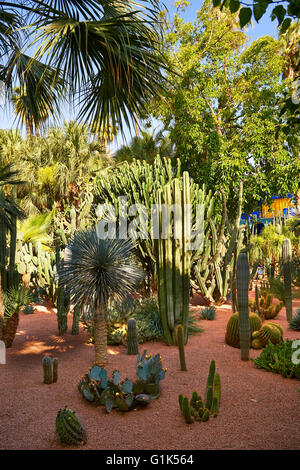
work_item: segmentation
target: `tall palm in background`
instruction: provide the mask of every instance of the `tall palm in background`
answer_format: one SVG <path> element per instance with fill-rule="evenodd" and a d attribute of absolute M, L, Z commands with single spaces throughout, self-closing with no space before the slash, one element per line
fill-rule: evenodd
<path fill-rule="evenodd" d="M 96 126 L 97 130 L 108 128 L 110 124 L 123 130 L 124 124 L 129 125 L 137 112 L 144 112 L 146 102 L 154 96 L 158 96 L 163 87 L 164 81 L 162 70 L 165 66 L 159 53 L 160 37 L 157 26 L 160 8 L 157 0 L 142 1 L 114 0 L 92 0 L 88 2 L 81 0 L 31 0 L 24 4 L 9 2 L 1 2 L 0 13 L 14 15 L 25 28 L 19 32 L 26 47 L 20 48 L 17 40 L 15 48 L 11 54 L 7 53 L 7 61 L 4 65 L 2 75 L 10 86 L 19 81 L 19 85 L 25 89 L 32 106 L 32 120 L 36 125 L 42 109 L 42 116 L 52 102 L 52 114 L 58 112 L 61 98 L 68 90 L 79 108 L 79 117 Z M 27 46 L 29 51 L 35 50 L 32 58 L 25 54 Z M 34 104 L 35 93 L 38 98 L 38 103 Z"/>
<path fill-rule="evenodd" d="M 59 282 L 66 287 L 67 292 L 75 306 L 81 307 L 85 305 L 94 312 L 94 317 L 95 363 L 101 367 L 105 366 L 107 359 L 107 329 L 106 318 L 109 299 L 113 296 L 119 300 L 121 300 L 129 295 L 137 284 L 143 277 L 142 273 L 137 266 L 133 256 L 133 246 L 129 240 L 113 239 L 99 239 L 95 229 L 87 231 L 77 232 L 67 246 L 65 259 L 59 273 Z"/>
<path fill-rule="evenodd" d="M 146 131 L 140 130 L 140 135 L 133 138 L 129 145 L 122 146 L 114 155 L 116 162 L 126 161 L 131 162 L 135 159 L 140 160 L 144 160 L 151 164 L 158 155 L 163 158 L 166 157 L 172 157 L 174 154 L 174 147 L 168 136 L 164 136 L 162 131 L 150 133 Z"/>

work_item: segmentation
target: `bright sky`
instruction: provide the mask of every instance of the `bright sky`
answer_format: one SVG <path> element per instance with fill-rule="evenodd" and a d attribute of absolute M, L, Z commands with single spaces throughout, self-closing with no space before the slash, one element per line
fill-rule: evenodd
<path fill-rule="evenodd" d="M 251 42 L 259 37 L 266 35 L 277 37 L 277 28 L 276 30 L 277 21 L 271 22 L 270 16 L 270 12 L 267 12 L 261 19 L 259 24 L 254 23 L 253 28 L 249 28 L 248 32 Z M 11 109 L 7 107 L 0 106 L 0 128 L 5 129 L 17 128 L 14 115 Z M 202 3 L 201 0 L 192 0 L 190 8 L 187 8 L 184 14 L 184 19 L 187 21 L 193 21 L 196 17 L 196 13 L 200 8 Z M 125 143 L 128 144 L 130 142 L 131 138 L 129 130 L 125 131 L 126 137 L 126 141 L 124 142 L 122 138 L 118 137 L 116 141 L 111 146 L 111 151 L 114 151 Z M 61 122 L 72 119 L 75 120 L 76 116 L 71 114 L 68 106 L 66 106 L 62 113 Z M 163 0 L 171 15 L 175 12 L 174 0 Z M 154 123 L 154 127 L 157 127 L 158 123 Z"/>

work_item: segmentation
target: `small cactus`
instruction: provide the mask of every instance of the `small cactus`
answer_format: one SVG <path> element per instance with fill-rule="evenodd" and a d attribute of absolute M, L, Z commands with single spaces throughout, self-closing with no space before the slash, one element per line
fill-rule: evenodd
<path fill-rule="evenodd" d="M 135 318 L 132 318 L 128 320 L 127 325 L 127 346 L 128 354 L 131 355 L 137 355 L 138 353 L 138 343 L 137 330 L 137 326 Z"/>
<path fill-rule="evenodd" d="M 72 445 L 82 445 L 86 444 L 87 438 L 86 433 L 75 413 L 71 410 L 66 407 L 59 410 L 56 419 L 56 430 L 61 442 L 65 444 Z"/>
<path fill-rule="evenodd" d="M 44 381 L 45 384 L 51 384 L 53 379 L 52 374 L 52 362 L 51 357 L 47 356 L 44 356 L 42 362 L 43 365 Z"/>

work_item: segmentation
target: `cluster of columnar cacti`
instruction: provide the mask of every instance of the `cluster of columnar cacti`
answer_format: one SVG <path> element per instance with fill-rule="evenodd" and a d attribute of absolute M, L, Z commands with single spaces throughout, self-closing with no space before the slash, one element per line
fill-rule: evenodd
<path fill-rule="evenodd" d="M 227 324 L 226 331 L 225 340 L 227 344 L 233 347 L 240 348 L 240 321 L 239 314 L 235 312 L 230 318 Z M 251 334 L 255 331 L 259 330 L 262 326 L 262 322 L 260 318 L 257 314 L 250 312 L 249 315 L 250 330 Z"/>
<path fill-rule="evenodd" d="M 183 176 L 183 183 L 181 189 L 179 179 L 175 179 L 171 184 L 167 184 L 164 188 L 158 191 L 157 200 L 157 211 L 158 233 L 159 237 L 155 241 L 157 276 L 158 297 L 160 313 L 165 339 L 168 344 L 176 344 L 176 328 L 178 324 L 182 324 L 184 331 L 184 341 L 187 342 L 188 335 L 189 297 L 190 285 L 191 251 L 190 244 L 192 241 L 190 230 L 191 226 L 191 215 L 189 211 L 191 203 L 190 190 L 190 181 L 188 173 L 184 171 Z M 173 223 L 166 216 L 172 205 L 175 207 Z"/>
<path fill-rule="evenodd" d="M 49 356 L 44 356 L 42 361 L 43 369 L 43 375 L 44 379 L 43 380 L 45 384 L 51 384 L 57 382 L 58 376 L 58 360 L 57 358 L 53 358 L 53 359 Z"/>
<path fill-rule="evenodd" d="M 56 261 L 54 252 L 49 252 L 42 249 L 41 243 L 37 243 L 34 247 L 31 243 L 23 243 L 19 240 L 17 244 L 16 259 L 17 268 L 18 272 L 22 277 L 24 284 L 32 287 L 41 289 L 50 297 L 55 300 L 57 296 Z"/>
<path fill-rule="evenodd" d="M 260 329 L 252 333 L 252 342 L 251 344 L 254 349 L 260 349 L 266 346 L 270 342 L 275 345 L 281 341 L 283 334 L 283 330 L 281 326 L 275 323 L 270 322 L 264 324 Z"/>
<path fill-rule="evenodd" d="M 96 205 L 106 203 L 111 204 L 115 209 L 118 218 L 122 215 L 126 215 L 129 224 L 137 217 L 134 215 L 126 214 L 126 209 L 134 205 L 140 204 L 146 207 L 149 216 L 147 237 L 138 237 L 137 242 L 141 260 L 146 271 L 154 275 L 154 264 L 155 258 L 154 253 L 153 240 L 150 235 L 150 228 L 152 225 L 152 205 L 156 204 L 156 195 L 159 188 L 163 187 L 175 178 L 179 178 L 181 174 L 180 161 L 178 158 L 176 168 L 173 167 L 171 159 L 157 157 L 152 166 L 145 161 L 134 160 L 131 164 L 125 162 L 112 173 L 100 176 L 97 186 L 97 192 L 94 198 L 94 207 L 96 211 Z M 119 198 L 123 198 L 126 197 L 126 207 L 121 203 Z M 136 230 L 142 229 L 140 226 Z"/>
<path fill-rule="evenodd" d="M 256 298 L 254 303 L 250 300 L 249 305 L 252 311 L 258 311 L 263 319 L 274 319 L 279 313 L 283 306 L 283 302 L 274 303 L 274 295 L 268 291 L 262 290 L 259 295 L 258 302 Z"/>
<path fill-rule="evenodd" d="M 127 350 L 129 355 L 134 355 L 138 354 L 138 340 L 137 323 L 135 318 L 130 318 L 127 322 Z"/>
<path fill-rule="evenodd" d="M 290 239 L 284 239 L 282 245 L 282 255 L 283 273 L 285 292 L 285 299 L 286 317 L 289 322 L 292 318 L 292 285 L 291 287 L 292 279 L 292 265 L 291 261 L 292 257 L 292 250 L 291 243 Z"/>
<path fill-rule="evenodd" d="M 86 432 L 76 415 L 75 412 L 66 407 L 59 410 L 56 419 L 56 430 L 60 440 L 63 444 L 74 445 L 84 445 L 87 441 L 87 437 Z"/>
<path fill-rule="evenodd" d="M 151 400 L 159 398 L 160 394 L 160 389 L 159 382 L 164 378 L 166 370 L 162 368 L 161 356 L 158 354 L 153 357 L 145 352 L 142 355 L 138 354 L 136 368 L 137 380 L 134 382 L 128 379 L 121 381 L 120 374 L 116 369 L 113 373 L 111 381 L 107 378 L 107 370 L 98 366 L 93 366 L 88 373 L 83 377 L 78 386 L 79 391 L 87 401 L 95 403 L 99 405 L 104 405 L 108 414 L 114 407 L 121 411 L 129 411 L 138 405 L 144 406 L 150 403 Z"/>
<path fill-rule="evenodd" d="M 144 161 L 135 161 L 129 165 L 125 163 L 111 174 L 101 176 L 98 182 L 98 192 L 94 199 L 94 208 L 96 212 L 96 204 L 110 203 L 114 208 L 118 219 L 122 213 L 131 223 L 135 216 L 125 213 L 125 207 L 139 204 L 145 206 L 148 216 L 148 232 L 146 237 L 140 237 L 137 241 L 141 259 L 146 271 L 150 273 L 148 286 L 151 288 L 154 275 L 155 258 L 153 237 L 149 235 L 153 226 L 153 220 L 152 205 L 157 204 L 157 191 L 167 185 L 173 186 L 174 179 L 178 179 L 180 187 L 184 186 L 180 166 L 180 159 L 173 166 L 170 159 L 162 159 L 158 157 L 152 166 Z M 240 247 L 242 242 L 241 231 L 238 226 L 233 228 L 226 219 L 226 203 L 224 193 L 222 207 L 223 215 L 220 220 L 218 212 L 218 195 L 213 195 L 211 191 L 207 192 L 204 184 L 201 188 L 191 180 L 190 185 L 190 202 L 195 210 L 196 204 L 200 204 L 203 210 L 204 226 L 204 241 L 199 250 L 195 250 L 192 254 L 191 284 L 193 288 L 210 302 L 218 301 L 221 303 L 226 300 L 230 283 L 230 276 L 233 264 L 233 254 L 236 241 Z M 125 196 L 127 204 L 123 206 L 118 198 Z M 240 198 L 239 199 L 239 215 L 241 207 Z"/>
<path fill-rule="evenodd" d="M 220 375 L 215 372 L 215 362 L 213 359 L 210 364 L 209 372 L 207 380 L 205 400 L 204 402 L 199 394 L 195 391 L 194 391 L 190 400 L 187 397 L 180 394 L 178 398 L 181 411 L 187 424 L 191 424 L 195 421 L 208 421 L 212 413 L 214 417 L 217 417 L 219 411 L 220 397 L 221 392 Z"/>

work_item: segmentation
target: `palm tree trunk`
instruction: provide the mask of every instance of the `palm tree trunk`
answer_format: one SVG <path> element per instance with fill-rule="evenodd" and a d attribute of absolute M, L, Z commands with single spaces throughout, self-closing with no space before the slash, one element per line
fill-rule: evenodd
<path fill-rule="evenodd" d="M 11 347 L 16 334 L 19 322 L 19 312 L 16 312 L 8 319 L 4 327 L 3 336 L 2 340 L 4 341 L 6 348 L 10 348 Z"/>
<path fill-rule="evenodd" d="M 2 293 L 1 275 L 1 270 L 0 272 L 0 340 L 2 340 L 4 325 L 4 305 Z"/>
<path fill-rule="evenodd" d="M 95 360 L 95 364 L 101 367 L 105 367 L 107 360 L 107 328 L 105 312 L 97 311 L 94 315 L 94 342 Z"/>

